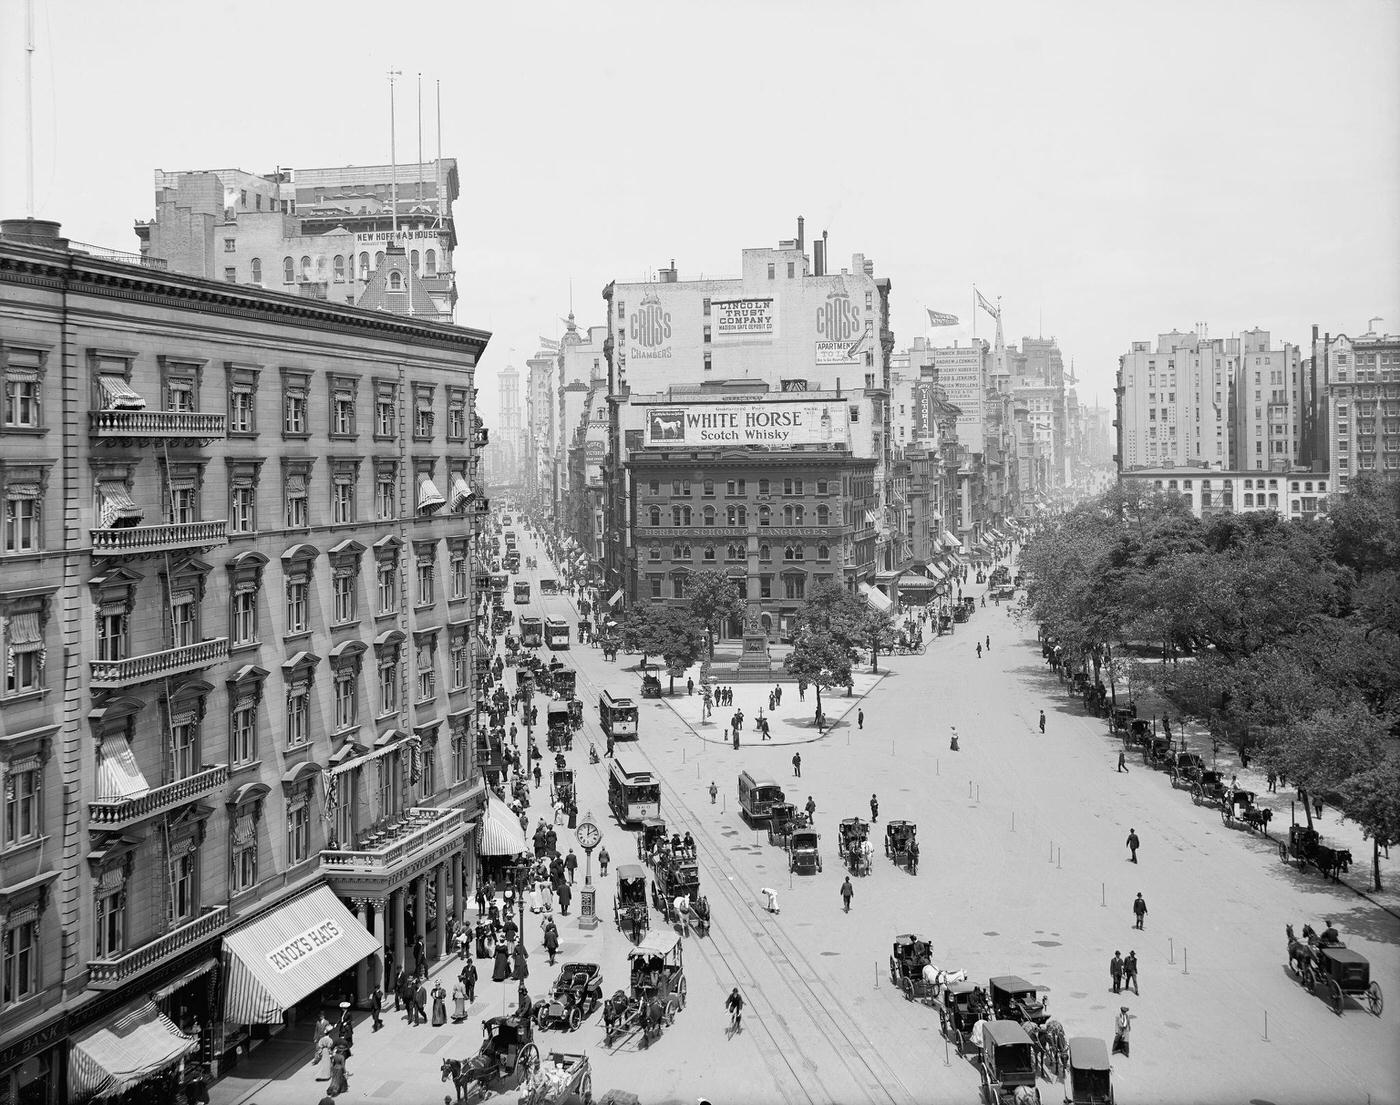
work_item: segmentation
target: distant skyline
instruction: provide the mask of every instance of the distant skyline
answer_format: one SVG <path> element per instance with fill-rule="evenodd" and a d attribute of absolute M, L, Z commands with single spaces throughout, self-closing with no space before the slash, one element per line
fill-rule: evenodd
<path fill-rule="evenodd" d="M 861 251 L 893 285 L 893 324 L 899 349 L 924 332 L 924 307 L 960 315 L 962 325 L 930 332 L 938 342 L 971 338 L 972 286 L 1002 300 L 1007 341 L 1052 334 L 1079 374 L 1081 399 L 1109 404 L 1116 360 L 1131 342 L 1205 321 L 1214 337 L 1262 326 L 1280 341 L 1307 344 L 1311 324 L 1356 335 L 1373 315 L 1400 332 L 1400 67 L 1400 4 L 1375 0 L 1178 2 L 1148 6 L 1105 2 L 951 4 L 890 1 L 859 7 L 822 0 L 651 4 L 445 6 L 394 31 L 382 6 L 350 0 L 328 9 L 280 9 L 274 22 L 227 3 L 35 1 L 36 216 L 59 220 L 70 238 L 136 251 L 132 220 L 152 217 L 154 169 L 375 164 L 389 160 L 388 69 L 402 70 L 397 99 L 398 159 L 416 159 L 416 74 L 424 76 L 424 157 L 436 154 L 435 81 L 442 80 L 443 154 L 459 159 L 458 322 L 494 332 L 478 381 L 487 422 L 496 414 L 495 375 L 507 360 L 522 368 L 541 336 L 559 337 L 571 287 L 580 327 L 602 322 L 601 288 L 611 279 L 637 280 L 675 259 L 681 279 L 738 273 L 740 251 L 794 237 L 796 216 L 805 215 L 809 238 L 829 229 L 833 269 Z M 24 216 L 24 2 L 0 3 L 0 218 Z"/>

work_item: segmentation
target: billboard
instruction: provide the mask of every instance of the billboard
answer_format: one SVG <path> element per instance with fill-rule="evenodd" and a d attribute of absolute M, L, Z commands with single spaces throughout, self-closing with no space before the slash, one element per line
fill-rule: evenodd
<path fill-rule="evenodd" d="M 644 410 L 644 446 L 654 448 L 677 448 L 720 445 L 786 447 L 797 445 L 849 444 L 849 407 L 844 401 L 824 402 L 748 402 L 741 404 L 709 404 L 686 406 L 648 407 Z"/>
<path fill-rule="evenodd" d="M 723 300 L 713 300 L 711 304 L 713 329 L 713 337 L 718 338 L 735 336 L 772 337 L 775 331 L 774 299 L 762 298 Z"/>
<path fill-rule="evenodd" d="M 984 419 L 984 398 L 986 385 L 984 355 L 979 347 L 967 349 L 939 350 L 935 351 L 938 380 L 946 395 L 948 401 L 961 409 L 957 421 L 959 443 L 970 452 L 983 451 Z"/>

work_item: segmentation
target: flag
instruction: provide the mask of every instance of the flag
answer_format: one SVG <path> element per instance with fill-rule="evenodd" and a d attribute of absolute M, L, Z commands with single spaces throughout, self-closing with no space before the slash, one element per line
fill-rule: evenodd
<path fill-rule="evenodd" d="M 624 597 L 622 589 L 619 588 L 608 600 L 607 606 L 613 607 Z"/>
<path fill-rule="evenodd" d="M 869 332 L 862 334 L 848 349 L 846 353 L 846 359 L 849 361 L 857 360 L 860 356 L 869 350 Z"/>
<path fill-rule="evenodd" d="M 959 319 L 956 315 L 938 312 L 926 308 L 929 320 L 929 325 L 937 327 L 942 326 L 953 326 L 959 324 Z"/>
<path fill-rule="evenodd" d="M 561 341 L 540 336 L 539 341 L 541 350 L 544 351 L 558 352 L 561 348 Z"/>
<path fill-rule="evenodd" d="M 974 289 L 976 300 L 978 305 L 994 318 L 999 319 L 1000 315 L 999 308 L 990 303 L 980 292 Z"/>

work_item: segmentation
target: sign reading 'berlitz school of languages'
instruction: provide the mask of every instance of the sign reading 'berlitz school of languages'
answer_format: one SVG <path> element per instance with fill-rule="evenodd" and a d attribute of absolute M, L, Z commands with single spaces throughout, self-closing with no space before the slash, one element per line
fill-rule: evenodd
<path fill-rule="evenodd" d="M 645 408 L 644 446 L 660 448 L 719 445 L 757 445 L 786 447 L 796 445 L 834 444 L 845 445 L 849 438 L 848 407 L 844 402 L 715 404 Z"/>
<path fill-rule="evenodd" d="M 292 969 L 309 957 L 341 939 L 344 934 L 340 926 L 334 920 L 328 919 L 292 938 L 266 954 L 266 958 L 271 967 L 280 974 Z"/>

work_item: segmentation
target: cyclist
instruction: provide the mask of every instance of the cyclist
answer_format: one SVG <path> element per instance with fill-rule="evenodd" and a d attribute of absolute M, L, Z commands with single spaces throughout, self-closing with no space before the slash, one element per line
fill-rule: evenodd
<path fill-rule="evenodd" d="M 726 1000 L 725 1007 L 731 1014 L 731 1030 L 738 1032 L 741 1028 L 742 1012 L 744 1004 L 743 999 L 736 986 Z"/>

